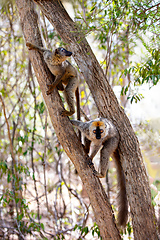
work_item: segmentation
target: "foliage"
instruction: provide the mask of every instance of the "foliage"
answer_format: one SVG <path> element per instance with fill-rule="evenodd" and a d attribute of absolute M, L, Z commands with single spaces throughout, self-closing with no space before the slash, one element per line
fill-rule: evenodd
<path fill-rule="evenodd" d="M 101 239 L 98 226 L 94 223 L 93 214 L 89 207 L 88 199 L 86 200 L 85 191 L 78 177 L 74 172 L 74 167 L 66 157 L 56 137 L 47 113 L 46 107 L 30 63 L 19 23 L 16 6 L 13 1 L 2 1 L 1 5 L 0 46 L 0 65 L 1 85 L 0 92 L 4 105 L 4 109 L 0 106 L 0 177 L 1 181 L 0 200 L 2 212 L 1 216 L 4 222 L 4 230 L 7 226 L 7 233 L 3 232 L 5 238 L 18 236 L 22 238 L 30 235 L 35 239 L 50 239 L 73 239 L 78 237 L 83 239 L 96 238 Z M 151 81 L 154 86 L 159 80 L 159 27 L 156 23 L 159 17 L 158 5 L 152 1 L 129 1 L 125 0 L 113 1 L 86 1 L 73 1 L 76 23 L 85 34 L 96 43 L 95 53 L 102 66 L 107 77 L 112 85 L 122 85 L 122 92 L 127 93 L 134 76 L 136 85 Z M 37 9 L 38 13 L 40 30 L 46 45 L 51 49 L 64 44 L 41 12 Z M 84 79 L 79 72 L 81 99 L 81 108 L 91 118 L 97 117 L 97 110 Z M 136 66 L 131 68 L 132 58 L 137 41 L 141 41 L 151 56 L 144 58 L 142 63 L 138 62 Z M 151 35 L 149 45 L 143 40 L 142 33 L 146 36 L 149 30 Z M 125 233 L 130 237 L 132 230 L 129 222 Z M 136 93 L 132 99 L 138 101 L 139 97 Z M 5 108 L 7 120 L 4 114 Z M 7 122 L 9 127 L 7 130 Z"/>
<path fill-rule="evenodd" d="M 124 98 L 121 98 L 122 104 L 125 107 L 127 99 L 131 99 L 131 104 L 135 99 L 135 102 L 140 101 L 142 97 L 141 94 L 134 93 L 134 88 L 130 87 L 138 81 L 140 85 L 145 81 L 153 80 L 152 81 L 155 86 L 159 79 L 159 60 L 158 62 L 160 41 L 159 34 L 160 29 L 158 24 L 160 15 L 159 4 L 152 1 L 149 2 L 145 0 L 141 1 L 128 1 L 124 0 L 116 1 L 97 1 L 85 1 L 79 1 L 82 10 L 75 8 L 76 16 L 76 21 L 80 26 L 83 32 L 92 36 L 98 41 L 98 46 L 103 55 L 103 59 L 102 64 L 108 79 L 113 85 L 121 84 L 122 88 L 121 94 Z M 142 63 L 137 63 L 136 67 L 132 67 L 132 58 L 135 48 L 140 40 L 144 47 L 151 53 L 151 57 Z M 136 79 L 132 81 L 135 76 L 136 75 Z M 124 94 L 128 96 L 125 99 Z"/>
<path fill-rule="evenodd" d="M 157 84 L 160 79 L 160 51 L 155 49 L 153 49 L 151 53 L 151 56 L 143 65 L 139 64 L 128 69 L 125 69 L 124 71 L 124 75 L 126 76 L 131 73 L 135 74 L 134 75 L 135 80 L 134 81 L 134 86 L 136 86 L 141 85 L 145 83 L 149 83 L 151 87 Z M 131 82 L 128 85 L 122 88 L 121 95 L 126 94 L 130 87 Z M 141 99 L 140 96 L 136 95 L 136 96 L 133 95 L 131 99 L 131 103 L 133 102 L 133 98 L 136 102 Z"/>
<path fill-rule="evenodd" d="M 89 226 L 84 227 L 76 225 L 74 229 L 74 230 L 78 229 L 80 232 L 80 237 L 78 238 L 79 240 L 84 239 L 84 238 L 88 233 L 92 232 L 92 235 L 94 238 L 95 234 L 99 237 L 97 238 L 102 240 L 102 237 L 100 235 L 100 231 L 96 223 L 94 223 L 94 224 L 90 229 L 90 231 L 88 227 Z"/>

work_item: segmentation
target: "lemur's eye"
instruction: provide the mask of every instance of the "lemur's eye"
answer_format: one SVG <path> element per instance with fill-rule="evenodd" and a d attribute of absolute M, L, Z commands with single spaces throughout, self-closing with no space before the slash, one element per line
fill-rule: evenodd
<path fill-rule="evenodd" d="M 96 133 L 96 130 L 93 130 L 93 133 Z"/>
<path fill-rule="evenodd" d="M 103 133 L 105 131 L 101 129 L 100 132 L 101 133 Z"/>

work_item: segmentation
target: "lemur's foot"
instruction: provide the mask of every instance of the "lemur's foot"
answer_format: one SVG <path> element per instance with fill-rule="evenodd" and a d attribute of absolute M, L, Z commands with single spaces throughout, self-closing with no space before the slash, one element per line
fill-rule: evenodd
<path fill-rule="evenodd" d="M 87 159 L 87 164 L 88 164 L 90 168 L 94 167 L 94 165 L 91 158 L 88 156 L 87 155 L 86 161 Z"/>
<path fill-rule="evenodd" d="M 104 176 L 95 170 L 94 165 L 91 158 L 89 157 L 87 157 L 87 161 L 89 166 L 92 170 L 94 175 L 100 178 L 103 178 Z"/>
<path fill-rule="evenodd" d="M 71 111 L 64 110 L 61 112 L 61 116 L 71 116 L 75 113 L 72 111 Z"/>
<path fill-rule="evenodd" d="M 95 170 L 94 169 L 93 174 L 99 178 L 103 178 L 104 176 Z"/>
<path fill-rule="evenodd" d="M 27 41 L 26 45 L 28 48 L 28 50 L 30 50 L 34 49 L 32 44 L 28 42 Z"/>
<path fill-rule="evenodd" d="M 53 84 L 47 84 L 48 90 L 46 92 L 47 95 L 50 95 L 53 91 L 55 87 Z"/>

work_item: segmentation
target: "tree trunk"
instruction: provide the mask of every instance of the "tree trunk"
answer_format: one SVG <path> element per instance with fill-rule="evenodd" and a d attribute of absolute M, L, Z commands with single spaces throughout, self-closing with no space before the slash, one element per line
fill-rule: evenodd
<path fill-rule="evenodd" d="M 94 99 L 100 115 L 109 119 L 114 123 L 118 130 L 120 135 L 119 151 L 121 159 L 122 166 L 125 174 L 127 187 L 127 194 L 130 206 L 135 240 L 158 240 L 155 223 L 154 211 L 151 205 L 151 197 L 147 174 L 143 163 L 138 141 L 136 136 L 128 119 L 118 102 L 101 68 L 83 34 L 69 16 L 65 10 L 61 2 L 57 0 L 49 0 L 45 1 L 41 0 L 36 0 L 36 2 L 41 8 L 43 12 L 65 43 L 68 43 L 68 47 L 73 52 L 73 56 L 85 79 L 89 87 Z M 68 156 L 74 164 L 78 172 L 87 191 L 101 235 L 103 240 L 108 239 L 121 239 L 116 227 L 111 208 L 103 188 L 98 178 L 93 175 L 91 169 L 87 166 L 85 154 L 82 147 L 79 142 L 71 124 L 67 117 L 63 117 L 59 114 L 62 109 L 62 102 L 56 89 L 51 96 L 46 96 L 46 83 L 52 82 L 52 76 L 48 70 L 41 55 L 37 52 L 30 50 L 29 55 L 35 72 L 56 133 L 59 140 Z M 34 43 L 38 45 L 42 45 L 37 23 L 37 16 L 34 11 L 32 2 L 23 0 L 16 0 L 23 29 L 25 40 Z M 66 133 L 66 125 L 68 131 Z"/>
<path fill-rule="evenodd" d="M 50 117 L 57 136 L 60 142 L 68 156 L 71 159 L 75 166 L 87 192 L 94 212 L 95 218 L 100 230 L 101 235 L 103 239 L 112 239 L 116 240 L 121 239 L 119 232 L 116 226 L 113 212 L 108 200 L 105 192 L 98 178 L 94 176 L 92 170 L 88 167 L 86 159 L 86 155 L 81 144 L 78 139 L 76 135 L 70 122 L 68 117 L 63 117 L 59 114 L 62 111 L 63 105 L 60 97 L 56 88 L 50 97 L 45 94 L 47 89 L 46 84 L 53 81 L 53 76 L 48 69 L 43 59 L 42 55 L 35 51 L 30 51 L 29 54 L 37 79 L 41 89 L 44 100 L 47 106 Z M 32 1 L 20 0 L 16 1 L 19 13 L 24 35 L 26 41 L 29 41 L 38 45 L 41 46 L 42 44 L 40 33 L 38 28 L 37 19 L 37 15 L 34 10 Z"/>

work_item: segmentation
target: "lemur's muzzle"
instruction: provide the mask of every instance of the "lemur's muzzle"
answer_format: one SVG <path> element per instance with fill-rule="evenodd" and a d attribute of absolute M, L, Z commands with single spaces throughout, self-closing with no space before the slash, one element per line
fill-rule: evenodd
<path fill-rule="evenodd" d="M 67 56 L 71 56 L 72 54 L 72 52 L 66 50 L 65 55 Z"/>

